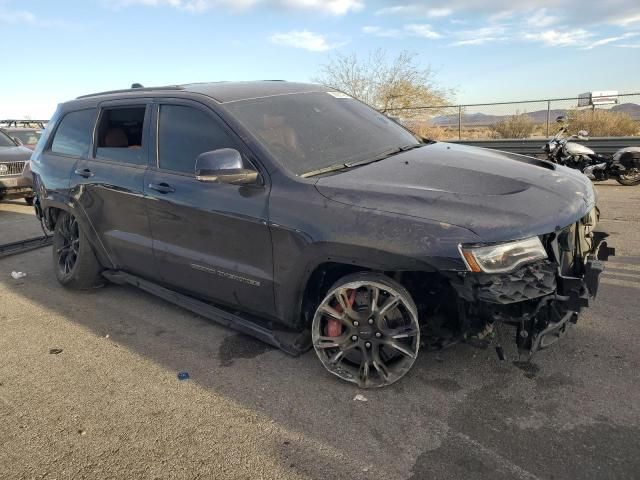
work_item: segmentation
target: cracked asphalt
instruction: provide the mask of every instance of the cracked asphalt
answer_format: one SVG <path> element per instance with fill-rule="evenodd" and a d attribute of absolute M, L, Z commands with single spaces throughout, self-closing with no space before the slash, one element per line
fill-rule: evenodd
<path fill-rule="evenodd" d="M 0 479 L 120 479 L 124 478 L 313 479 L 635 479 L 640 469 L 640 188 L 607 183 L 598 185 L 603 226 L 608 230 L 618 255 L 609 262 L 597 301 L 559 343 L 534 357 L 532 364 L 516 364 L 513 348 L 507 348 L 508 361 L 500 362 L 493 351 L 459 345 L 440 352 L 422 352 L 410 373 L 397 384 L 379 391 L 360 391 L 325 372 L 311 351 L 297 359 L 133 288 L 112 285 L 90 292 L 69 291 L 56 284 L 49 248 L 0 259 Z M 29 207 L 19 202 L 0 203 L 0 244 L 41 233 Z M 13 270 L 27 272 L 27 277 L 15 281 L 10 275 Z M 176 374 L 187 371 L 191 378 L 180 382 Z M 359 392 L 367 401 L 354 401 Z"/>

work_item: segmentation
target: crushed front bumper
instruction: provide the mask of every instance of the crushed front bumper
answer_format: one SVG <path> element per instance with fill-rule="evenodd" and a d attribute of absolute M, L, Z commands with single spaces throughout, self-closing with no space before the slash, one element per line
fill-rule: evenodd
<path fill-rule="evenodd" d="M 572 226 L 544 237 L 544 241 L 550 258 L 523 267 L 513 272 L 502 274 L 466 273 L 449 278 L 462 303 L 460 310 L 462 324 L 471 327 L 473 322 L 482 324 L 501 322 L 517 326 L 516 342 L 521 353 L 532 354 L 555 343 L 571 323 L 576 323 L 581 309 L 588 306 L 597 294 L 601 274 L 604 269 L 604 262 L 616 252 L 607 245 L 605 232 L 590 232 L 588 239 L 591 249 L 583 254 L 573 244 L 567 245 L 563 235 L 566 231 L 574 236 L 576 230 Z"/>

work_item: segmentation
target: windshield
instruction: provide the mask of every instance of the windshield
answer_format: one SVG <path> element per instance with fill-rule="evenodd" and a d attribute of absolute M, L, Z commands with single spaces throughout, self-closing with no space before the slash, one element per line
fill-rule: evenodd
<path fill-rule="evenodd" d="M 2 131 L 0 131 L 0 147 L 15 147 L 16 145 L 14 141 L 7 134 Z"/>
<path fill-rule="evenodd" d="M 17 138 L 25 145 L 36 145 L 42 132 L 38 131 L 31 130 L 19 131 L 17 130 L 10 133 L 13 137 Z"/>
<path fill-rule="evenodd" d="M 225 105 L 247 129 L 257 137 L 274 157 L 287 169 L 299 175 L 341 163 L 355 163 L 374 158 L 392 150 L 418 144 L 416 137 L 379 112 L 352 98 L 337 92 L 317 92 L 276 96 L 232 102 Z"/>

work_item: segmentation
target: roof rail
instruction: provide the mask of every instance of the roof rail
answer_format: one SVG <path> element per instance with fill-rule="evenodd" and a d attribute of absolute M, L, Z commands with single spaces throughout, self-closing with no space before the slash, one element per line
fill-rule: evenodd
<path fill-rule="evenodd" d="M 8 128 L 21 127 L 28 128 L 32 128 L 31 125 L 34 125 L 41 128 L 44 128 L 44 125 L 50 120 L 46 120 L 14 119 L 0 119 L 0 127 Z"/>
<path fill-rule="evenodd" d="M 79 99 L 94 97 L 103 95 L 123 93 L 152 91 L 156 91 L 169 90 L 169 91 L 176 90 L 181 90 L 185 89 L 181 86 L 175 85 L 173 86 L 151 87 L 142 87 L 122 89 L 107 91 L 84 95 L 77 97 Z"/>

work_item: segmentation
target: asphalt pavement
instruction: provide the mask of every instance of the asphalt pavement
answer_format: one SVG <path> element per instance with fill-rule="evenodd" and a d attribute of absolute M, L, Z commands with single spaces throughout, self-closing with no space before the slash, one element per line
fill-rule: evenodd
<path fill-rule="evenodd" d="M 125 478 L 312 479 L 636 479 L 640 470 L 640 189 L 609 183 L 598 185 L 603 226 L 608 230 L 618 255 L 608 263 L 597 301 L 555 346 L 536 355 L 531 363 L 517 364 L 514 348 L 507 348 L 508 360 L 500 362 L 493 351 L 459 345 L 440 352 L 422 352 L 409 375 L 389 388 L 362 391 L 325 372 L 312 351 L 297 359 L 131 287 L 110 285 L 89 293 L 61 288 L 53 276 L 51 247 L 0 259 L 0 479 L 121 479 Z M 31 208 L 18 202 L 0 203 L 0 244 L 40 234 Z M 10 272 L 23 270 L 28 276 L 15 281 Z M 179 372 L 188 372 L 189 379 L 178 380 Z M 353 399 L 360 393 L 367 401 Z"/>

